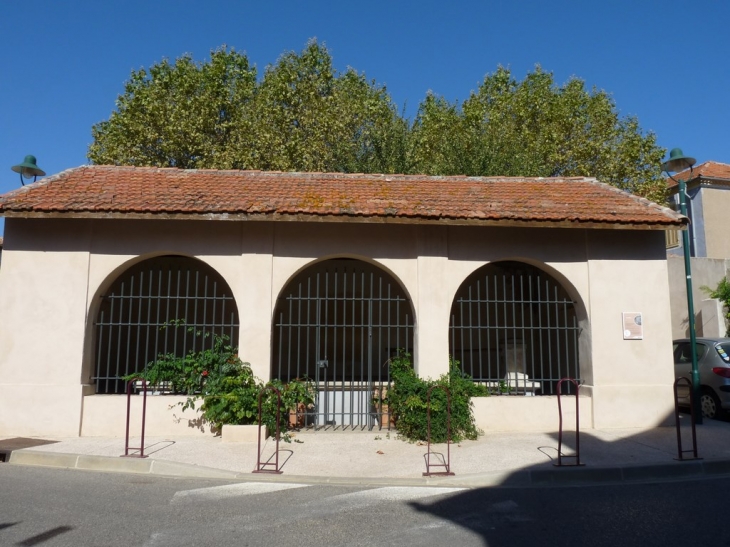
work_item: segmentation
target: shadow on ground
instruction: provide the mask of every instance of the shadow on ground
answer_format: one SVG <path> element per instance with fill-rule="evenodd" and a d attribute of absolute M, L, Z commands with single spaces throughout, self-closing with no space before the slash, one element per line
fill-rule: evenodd
<path fill-rule="evenodd" d="M 686 515 L 681 514 L 683 491 L 687 483 L 677 481 L 683 470 L 700 463 L 690 454 L 684 455 L 686 461 L 678 461 L 677 438 L 663 431 L 663 436 L 651 431 L 611 441 L 599 438 L 590 432 L 581 431 L 579 440 L 581 468 L 573 465 L 577 459 L 564 456 L 577 455 L 575 430 L 563 432 L 563 467 L 558 467 L 558 432 L 551 434 L 555 444 L 551 446 L 534 446 L 553 462 L 553 466 L 537 465 L 525 468 L 504 478 L 500 486 L 509 488 L 475 488 L 440 498 L 433 503 L 411 502 L 410 506 L 419 512 L 428 514 L 448 523 L 468 530 L 490 547 L 525 545 L 635 545 L 658 544 L 658 536 L 665 536 L 666 544 L 678 544 L 673 541 L 687 530 Z M 646 480 L 640 477 L 644 467 L 637 465 L 632 472 L 632 480 L 610 481 L 612 467 L 600 455 L 627 454 L 629 448 L 656 452 L 654 469 L 666 470 L 667 475 L 663 480 L 652 477 L 648 467 Z M 730 439 L 730 425 L 725 421 L 710 421 L 708 426 L 697 426 L 698 456 L 703 457 L 702 437 L 717 438 L 726 445 Z M 692 448 L 690 415 L 681 415 L 682 448 Z M 624 461 L 614 463 L 613 472 L 626 474 Z M 571 481 L 570 476 L 582 472 L 581 480 Z M 716 447 L 704 446 L 710 453 L 717 454 Z M 524 477 L 530 473 L 533 481 L 527 485 Z M 665 490 L 676 493 L 676 500 L 666 494 Z M 656 524 L 660 521 L 665 523 L 657 533 Z M 540 475 L 545 476 L 545 484 L 541 485 Z M 595 473 L 595 482 L 590 479 L 590 473 Z"/>

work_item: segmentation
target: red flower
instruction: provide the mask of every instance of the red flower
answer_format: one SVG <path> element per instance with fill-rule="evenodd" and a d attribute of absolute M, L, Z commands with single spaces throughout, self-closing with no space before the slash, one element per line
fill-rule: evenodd
<path fill-rule="evenodd" d="M 208 371 L 206 370 L 205 370 L 202 372 L 202 376 L 205 377 L 209 376 L 208 375 Z"/>

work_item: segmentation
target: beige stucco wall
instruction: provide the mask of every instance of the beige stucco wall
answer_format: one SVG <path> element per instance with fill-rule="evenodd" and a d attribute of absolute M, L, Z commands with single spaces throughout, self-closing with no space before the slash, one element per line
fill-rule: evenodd
<path fill-rule="evenodd" d="M 186 401 L 186 397 L 165 395 L 160 396 L 148 395 L 145 406 L 143 395 L 132 395 L 129 399 L 130 420 L 129 437 L 137 439 L 141 436 L 142 411 L 145 410 L 145 436 L 151 437 L 178 436 L 193 436 L 211 432 L 209 424 L 201 420 L 199 410 L 183 409 L 180 404 Z M 83 409 L 81 431 L 81 436 L 98 437 L 106 437 L 110 436 L 125 437 L 126 425 L 127 395 L 88 395 L 83 398 Z"/>
<path fill-rule="evenodd" d="M 241 323 L 239 349 L 261 379 L 269 377 L 271 349 L 271 318 L 278 293 L 295 274 L 316 260 L 346 256 L 370 261 L 391 272 L 412 300 L 416 324 L 414 355 L 419 375 L 432 378 L 446 371 L 448 360 L 448 316 L 457 288 L 470 273 L 492 260 L 522 260 L 546 269 L 566 287 L 578 304 L 581 321 L 581 366 L 586 385 L 582 391 L 592 406 L 584 427 L 648 427 L 664 421 L 671 411 L 671 337 L 667 274 L 663 232 L 606 230 L 487 228 L 377 224 L 331 223 L 186 221 L 36 220 L 6 219 L 3 265 L 0 275 L 0 435 L 54 435 L 87 434 L 112 403 L 81 389 L 91 375 L 93 327 L 99 297 L 118 274 L 136 261 L 162 254 L 182 254 L 199 258 L 215 268 L 228 282 L 238 305 Z M 644 315 L 644 340 L 623 341 L 621 311 L 641 311 Z M 528 402 L 527 398 L 511 397 L 525 413 L 515 418 L 529 428 L 540 427 L 531 408 L 545 403 Z M 495 421 L 487 415 L 481 426 Z"/>
<path fill-rule="evenodd" d="M 702 314 L 704 300 L 708 299 L 708 295 L 701 287 L 706 286 L 714 289 L 727 274 L 730 269 L 730 260 L 724 259 L 700 258 L 691 258 L 692 291 L 695 316 L 695 325 L 697 336 L 716 336 L 719 331 L 724 336 L 725 330 L 724 319 L 719 325 L 715 318 L 716 310 L 710 318 Z M 671 321 L 673 339 L 689 337 L 688 316 L 685 263 L 682 256 L 669 256 L 667 261 L 670 291 Z M 717 304 L 708 304 L 712 306 Z"/>
<path fill-rule="evenodd" d="M 551 432 L 559 430 L 560 416 L 557 396 L 537 396 L 531 397 L 509 396 L 491 396 L 472 398 L 475 421 L 478 427 L 485 432 L 508 431 L 530 431 Z M 574 396 L 563 396 L 561 400 L 564 432 L 574 432 L 576 425 L 576 401 Z M 579 405 L 579 423 L 581 430 L 593 423 L 592 411 L 593 409 L 591 397 L 581 396 L 578 401 Z"/>
<path fill-rule="evenodd" d="M 625 240 L 613 232 L 589 232 L 589 263 L 591 328 L 593 335 L 593 418 L 595 427 L 630 427 L 637 424 L 666 423 L 673 409 L 670 386 L 673 381 L 670 329 L 668 323 L 670 312 L 668 297 L 669 290 L 665 262 L 655 254 L 663 254 L 663 234 L 657 232 L 630 234 Z M 623 340 L 621 312 L 643 312 L 644 340 Z M 656 238 L 655 251 L 642 257 L 651 238 Z"/>
<path fill-rule="evenodd" d="M 82 394 L 80 365 L 83 358 L 83 343 L 86 320 L 87 280 L 90 235 L 87 225 L 56 225 L 53 233 L 56 243 L 51 250 L 40 243 L 48 235 L 43 224 L 24 223 L 22 229 L 8 221 L 5 229 L 3 265 L 0 274 L 0 434 L 34 436 L 53 431 L 60 435 L 79 435 Z"/>
<path fill-rule="evenodd" d="M 706 249 L 706 256 L 710 258 L 725 259 L 730 257 L 730 238 L 728 234 L 730 227 L 730 222 L 728 218 L 728 210 L 730 210 L 730 192 L 726 189 L 702 188 L 702 205 L 704 234 Z"/>

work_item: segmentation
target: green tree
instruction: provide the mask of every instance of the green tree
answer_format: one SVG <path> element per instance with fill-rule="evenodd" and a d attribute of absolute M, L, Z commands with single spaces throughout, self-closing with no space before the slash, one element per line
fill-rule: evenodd
<path fill-rule="evenodd" d="M 501 67 L 494 73 L 487 75 L 477 90 L 460 105 L 429 94 L 421 104 L 412 130 L 410 154 L 413 171 L 437 174 L 463 174 L 477 176 L 591 176 L 628 191 L 662 202 L 665 195 L 665 181 L 659 168 L 665 150 L 657 146 L 654 134 L 643 134 L 635 118 L 620 118 L 614 102 L 608 94 L 602 91 L 586 89 L 583 81 L 573 78 L 562 86 L 556 85 L 552 74 L 538 67 L 521 81 L 517 81 L 508 69 Z"/>
<path fill-rule="evenodd" d="M 351 68 L 338 74 L 327 48 L 313 40 L 300 52 L 286 52 L 259 77 L 246 56 L 224 47 L 212 52 L 209 62 L 197 63 L 188 55 L 133 72 L 110 118 L 95 125 L 88 156 L 93 163 L 161 167 L 393 173 L 487 176 L 592 176 L 623 189 L 663 203 L 666 185 L 659 167 L 664 154 L 652 133 L 644 134 L 635 117 L 620 118 L 614 100 L 605 91 L 586 90 L 584 82 L 574 77 L 562 86 L 556 85 L 552 74 L 538 67 L 520 82 L 504 67 L 486 76 L 476 91 L 459 105 L 429 92 L 412 123 L 398 112 L 386 89 Z"/>
<path fill-rule="evenodd" d="M 404 155 L 407 124 L 398 114 L 386 90 L 351 69 L 339 75 L 333 68 L 331 56 L 323 45 L 311 41 L 301 53 L 287 52 L 272 66 L 267 67 L 261 82 L 245 55 L 223 48 L 212 52 L 210 62 L 196 64 L 187 54 L 173 63 L 165 60 L 147 70 L 134 71 L 109 120 L 96 124 L 92 130 L 94 140 L 87 155 L 93 163 L 140 165 L 187 168 L 220 168 L 316 171 L 367 171 L 392 172 L 398 154 Z"/>
<path fill-rule="evenodd" d="M 164 60 L 150 68 L 133 71 L 123 93 L 116 101 L 116 109 L 109 119 L 92 126 L 93 142 L 88 149 L 88 157 L 93 163 L 102 164 L 191 168 L 226 168 L 237 167 L 231 147 L 233 135 L 246 131 L 251 126 L 250 107 L 256 88 L 256 69 L 250 65 L 246 56 L 225 48 L 212 51 L 210 62 L 196 64 L 189 55 L 182 56 L 174 63 Z"/>

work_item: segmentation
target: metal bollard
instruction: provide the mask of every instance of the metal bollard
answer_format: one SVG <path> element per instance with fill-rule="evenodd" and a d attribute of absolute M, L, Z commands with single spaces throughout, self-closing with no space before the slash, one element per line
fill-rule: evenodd
<path fill-rule="evenodd" d="M 145 431 L 146 411 L 147 381 L 142 378 L 132 378 L 127 385 L 127 410 L 126 425 L 125 448 L 125 453 L 121 457 L 130 457 L 147 458 L 144 454 L 144 441 Z M 131 404 L 131 392 L 132 384 L 137 381 L 141 381 L 143 386 L 143 402 L 142 413 L 141 436 L 141 447 L 130 447 L 129 443 Z M 130 454 L 129 450 L 139 450 L 140 454 Z"/>
<path fill-rule="evenodd" d="M 559 414 L 559 433 L 558 462 L 553 466 L 584 466 L 585 464 L 580 462 L 580 447 L 579 424 L 579 390 L 580 386 L 578 382 L 571 378 L 562 378 L 557 385 L 557 395 Z M 563 426 L 563 420 L 561 398 L 561 389 L 562 383 L 567 381 L 575 385 L 576 391 L 575 395 L 576 405 L 575 449 L 576 453 L 573 455 L 563 455 L 562 450 Z M 563 458 L 575 458 L 575 463 L 571 464 L 565 464 L 562 462 Z"/>
<path fill-rule="evenodd" d="M 696 435 L 696 422 L 694 396 L 691 379 L 684 377 L 680 377 L 675 380 L 673 386 L 675 409 L 675 424 L 677 433 L 678 451 L 678 457 L 674 459 L 681 461 L 689 461 L 699 459 L 698 455 Z M 689 390 L 690 401 L 691 421 L 692 444 L 693 448 L 690 450 L 682 450 L 682 440 L 680 426 L 678 390 L 678 385 L 683 382 L 686 383 Z M 684 458 L 684 453 L 693 452 L 693 458 Z"/>
<path fill-rule="evenodd" d="M 259 392 L 258 403 L 258 448 L 256 468 L 251 473 L 261 473 L 282 474 L 279 464 L 280 419 L 281 415 L 281 393 L 275 386 L 267 386 Z M 261 442 L 262 420 L 262 397 L 266 391 L 272 391 L 276 393 L 277 399 L 276 426 L 274 462 L 266 461 L 261 461 Z M 273 469 L 268 469 L 268 467 L 273 467 Z"/>
<path fill-rule="evenodd" d="M 450 467 L 451 422 L 451 397 L 449 389 L 445 386 L 431 386 L 428 391 L 427 398 L 427 426 L 428 442 L 426 458 L 426 472 L 423 473 L 423 476 L 450 476 L 454 475 Z M 431 450 L 431 393 L 434 388 L 443 389 L 447 395 L 447 455 L 446 462 L 441 464 L 431 464 L 430 460 Z M 444 467 L 445 471 L 431 471 L 431 467 Z"/>

